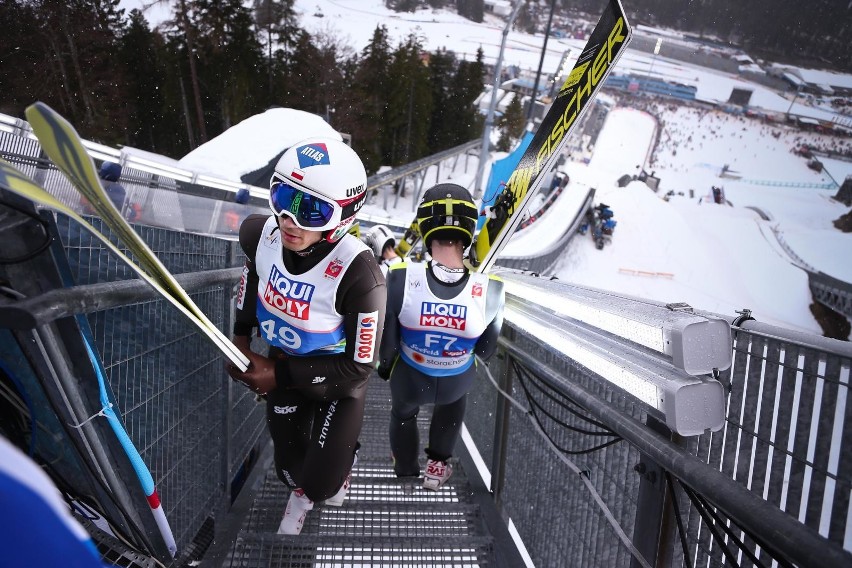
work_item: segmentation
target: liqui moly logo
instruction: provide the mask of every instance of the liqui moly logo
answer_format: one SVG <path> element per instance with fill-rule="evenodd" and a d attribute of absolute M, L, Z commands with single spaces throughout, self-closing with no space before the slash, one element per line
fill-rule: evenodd
<path fill-rule="evenodd" d="M 378 311 L 367 313 L 359 313 L 356 334 L 356 346 L 354 356 L 354 360 L 362 363 L 368 363 L 372 362 L 374 358 L 378 325 Z"/>
<path fill-rule="evenodd" d="M 330 164 L 327 148 L 324 143 L 316 143 L 302 146 L 297 149 L 297 153 L 299 165 L 302 169 L 317 165 L 326 165 Z"/>
<path fill-rule="evenodd" d="M 263 297 L 264 302 L 286 315 L 302 320 L 307 320 L 309 316 L 310 301 L 315 289 L 313 285 L 289 279 L 279 271 L 277 267 L 273 266 Z"/>
<path fill-rule="evenodd" d="M 464 330 L 466 322 L 466 306 L 460 305 L 429 302 L 422 302 L 421 309 L 420 325 L 424 326 L 439 327 L 457 330 Z"/>

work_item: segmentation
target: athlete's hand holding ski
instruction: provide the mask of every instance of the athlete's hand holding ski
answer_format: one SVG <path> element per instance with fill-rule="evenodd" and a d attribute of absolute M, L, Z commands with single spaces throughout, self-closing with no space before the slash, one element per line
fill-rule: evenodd
<path fill-rule="evenodd" d="M 276 387 L 275 360 L 256 353 L 251 350 L 249 338 L 245 336 L 235 336 L 233 342 L 236 346 L 250 361 L 248 369 L 243 371 L 231 362 L 226 363 L 226 370 L 232 379 L 243 384 L 253 391 L 260 395 L 265 395 Z"/>

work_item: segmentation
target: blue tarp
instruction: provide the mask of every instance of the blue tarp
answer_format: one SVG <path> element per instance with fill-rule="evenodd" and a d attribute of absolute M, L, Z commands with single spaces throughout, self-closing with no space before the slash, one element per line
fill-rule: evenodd
<path fill-rule="evenodd" d="M 527 132 L 522 139 L 517 148 L 504 158 L 496 161 L 492 164 L 487 185 L 485 189 L 480 207 L 480 215 L 477 225 L 477 230 L 480 229 L 485 222 L 485 218 L 482 214 L 486 206 L 490 206 L 493 203 L 501 188 L 505 185 L 512 173 L 516 168 L 533 137 L 533 132 Z"/>

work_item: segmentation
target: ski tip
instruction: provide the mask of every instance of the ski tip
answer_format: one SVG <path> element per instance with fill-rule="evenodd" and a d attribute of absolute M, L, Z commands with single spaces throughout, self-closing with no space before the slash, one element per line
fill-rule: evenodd
<path fill-rule="evenodd" d="M 25 115 L 28 121 L 32 123 L 34 116 L 41 116 L 47 114 L 57 114 L 51 107 L 40 101 L 38 101 L 28 106 L 25 110 Z"/>

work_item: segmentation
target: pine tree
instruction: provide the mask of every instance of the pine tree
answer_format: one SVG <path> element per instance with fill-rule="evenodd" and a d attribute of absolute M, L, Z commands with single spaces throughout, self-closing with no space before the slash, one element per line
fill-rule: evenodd
<path fill-rule="evenodd" d="M 385 115 L 388 104 L 388 96 L 391 86 L 389 80 L 389 63 L 391 59 L 391 52 L 387 28 L 383 26 L 377 26 L 370 42 L 363 50 L 354 78 L 353 91 L 357 93 L 360 102 L 353 125 L 352 133 L 354 140 L 353 144 L 362 159 L 368 172 L 375 172 L 383 164 L 382 141 L 386 126 Z"/>
<path fill-rule="evenodd" d="M 162 122 L 164 111 L 163 90 L 159 87 L 164 83 L 165 76 L 161 70 L 161 58 L 162 38 L 149 30 L 147 21 L 139 10 L 133 10 L 129 16 L 129 22 L 121 40 L 117 56 L 125 69 L 133 69 L 132 73 L 125 73 L 125 91 L 127 95 L 127 130 L 124 134 L 126 144 L 142 147 L 152 151 L 157 151 L 160 145 L 155 131 L 167 125 Z"/>
<path fill-rule="evenodd" d="M 255 94 L 263 91 L 264 74 L 257 72 L 264 67 L 261 46 L 257 40 L 250 11 L 242 5 L 241 0 L 194 0 L 192 5 L 197 39 L 195 44 L 198 50 L 198 75 L 206 102 L 204 116 L 205 125 L 211 134 L 215 135 L 258 110 Z"/>
<path fill-rule="evenodd" d="M 498 126 L 501 130 L 501 134 L 497 144 L 497 151 L 509 152 L 523 133 L 525 125 L 525 121 L 520 100 L 521 96 L 517 93 L 513 93 L 513 97 L 506 109 L 505 113 L 498 122 Z"/>
<path fill-rule="evenodd" d="M 429 72 L 422 58 L 422 42 L 413 34 L 394 51 L 389 70 L 389 97 L 382 142 L 383 154 L 386 163 L 394 166 L 408 163 L 428 154 L 429 123 L 432 110 L 432 96 L 429 81 Z"/>
<path fill-rule="evenodd" d="M 454 78 L 457 62 L 455 56 L 444 49 L 431 53 L 429 60 L 430 83 L 432 96 L 433 108 L 429 131 L 429 148 L 438 151 L 452 147 L 455 139 L 454 133 L 451 85 Z"/>
<path fill-rule="evenodd" d="M 297 19 L 294 8 L 294 0 L 253 0 L 254 22 L 258 29 L 262 31 L 266 45 L 266 65 L 267 77 L 266 106 L 271 104 L 273 93 L 275 62 L 273 55 L 274 45 L 283 43 L 285 53 L 292 34 L 296 31 Z"/>
<path fill-rule="evenodd" d="M 477 51 L 476 61 L 461 61 L 454 76 L 450 91 L 450 100 L 449 105 L 453 136 L 450 142 L 452 146 L 462 144 L 479 137 L 483 127 L 483 118 L 475 104 L 483 89 L 485 70 L 483 52 L 481 46 Z"/>

